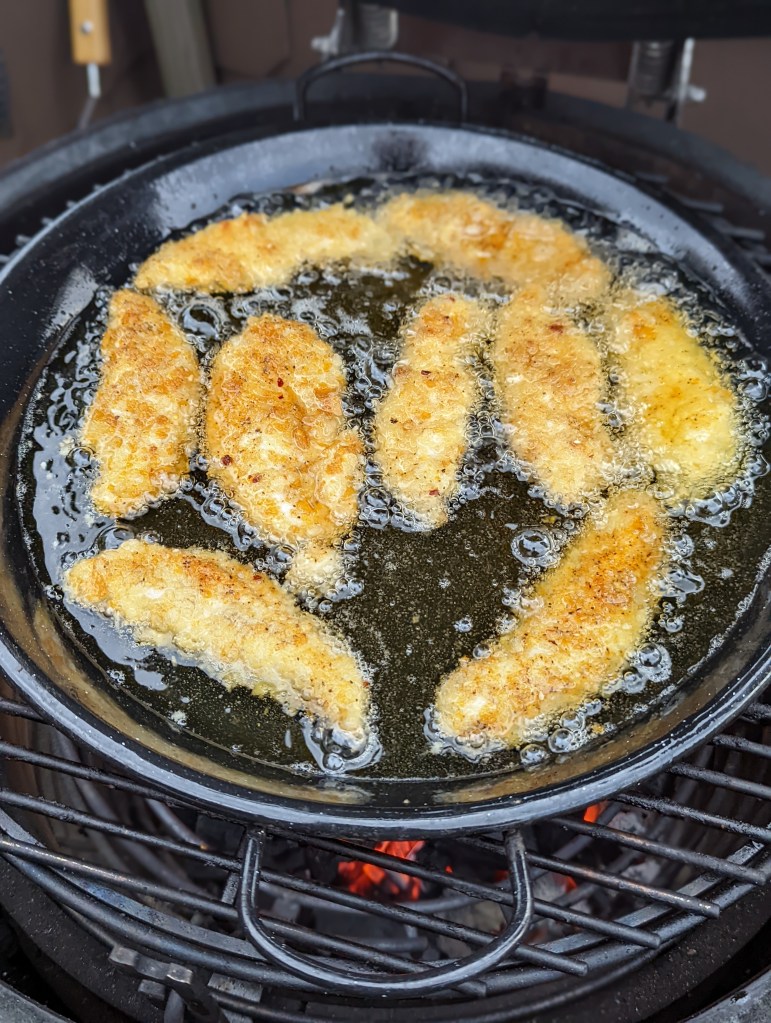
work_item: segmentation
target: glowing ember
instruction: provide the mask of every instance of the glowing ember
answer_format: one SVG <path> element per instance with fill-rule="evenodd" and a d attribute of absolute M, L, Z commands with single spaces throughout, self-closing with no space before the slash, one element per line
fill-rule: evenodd
<path fill-rule="evenodd" d="M 600 815 L 608 805 L 607 801 L 606 801 L 591 805 L 585 810 L 583 817 L 584 822 L 595 823 L 598 819 Z"/>
<path fill-rule="evenodd" d="M 419 879 L 397 871 L 384 869 L 375 865 L 358 861 L 343 861 L 338 866 L 338 877 L 350 891 L 361 896 L 402 901 L 414 901 L 419 898 L 423 885 Z M 424 845 L 424 841 L 382 841 L 375 846 L 375 851 L 385 853 L 409 861 L 414 861 Z"/>

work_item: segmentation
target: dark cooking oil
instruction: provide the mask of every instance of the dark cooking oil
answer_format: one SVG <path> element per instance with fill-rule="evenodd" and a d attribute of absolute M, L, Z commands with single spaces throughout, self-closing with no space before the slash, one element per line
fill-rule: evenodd
<path fill-rule="evenodd" d="M 377 742 L 352 761 L 310 722 L 286 716 L 274 701 L 227 689 L 190 664 L 136 644 L 95 615 L 62 602 L 61 572 L 75 560 L 137 536 L 171 545 L 216 548 L 282 578 L 292 553 L 265 545 L 206 476 L 205 462 L 198 456 L 179 495 L 134 520 L 117 522 L 96 514 L 87 497 L 95 466 L 77 440 L 78 425 L 98 383 L 100 342 L 110 295 L 103 292 L 61 339 L 39 381 L 26 416 L 20 458 L 19 498 L 24 535 L 40 582 L 61 620 L 100 668 L 102 685 L 119 688 L 175 726 L 239 757 L 247 770 L 250 760 L 277 763 L 298 772 L 353 771 L 366 776 L 416 778 L 466 775 L 533 765 L 607 737 L 668 699 L 732 626 L 766 562 L 771 496 L 764 480 L 769 444 L 767 367 L 703 287 L 651 250 L 645 239 L 584 210 L 562 204 L 543 189 L 484 186 L 490 197 L 563 219 L 588 236 L 618 274 L 638 286 L 673 297 L 684 309 L 706 343 L 719 350 L 742 401 L 749 450 L 739 479 L 714 499 L 692 504 L 672 522 L 669 569 L 657 618 L 646 640 L 617 679 L 574 712 L 538 731 L 524 748 L 471 759 L 434 736 L 429 711 L 438 681 L 464 656 L 484 656 L 492 640 L 528 608 L 527 585 L 557 560 L 580 526 L 585 512 L 552 508 L 505 451 L 483 353 L 477 367 L 485 400 L 469 422 L 470 448 L 462 468 L 462 488 L 446 527 L 422 533 L 395 508 L 371 460 L 360 500 L 360 522 L 346 545 L 347 577 L 338 591 L 306 606 L 343 634 L 371 668 Z M 208 368 L 215 351 L 253 315 L 268 311 L 308 322 L 344 358 L 348 377 L 346 412 L 368 442 L 373 411 L 389 384 L 389 374 L 399 351 L 399 330 L 419 299 L 451 289 L 467 292 L 493 305 L 506 297 L 493 286 L 455 278 L 412 259 L 386 270 L 364 271 L 342 266 L 304 269 L 289 285 L 238 296 L 159 295 Z M 409 187 L 416 182 L 357 182 L 262 197 L 238 197 L 220 216 L 257 208 L 271 213 L 352 197 L 366 206 L 390 186 Z M 594 309 L 579 310 L 584 326 L 603 344 L 603 321 Z M 624 431 L 611 389 L 604 413 L 612 431 Z M 458 181 L 423 179 L 422 187 L 452 188 Z"/>

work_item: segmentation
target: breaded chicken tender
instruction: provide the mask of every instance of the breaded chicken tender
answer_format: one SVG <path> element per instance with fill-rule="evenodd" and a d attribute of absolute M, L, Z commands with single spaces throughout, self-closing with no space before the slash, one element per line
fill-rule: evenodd
<path fill-rule="evenodd" d="M 115 517 L 130 517 L 145 511 L 148 503 L 173 494 L 188 471 L 190 457 L 197 444 L 196 434 L 202 390 L 201 374 L 194 349 L 153 299 L 125 289 L 114 294 L 111 300 L 108 325 L 101 343 L 103 362 L 100 381 L 93 402 L 87 409 L 79 441 L 93 452 L 98 468 L 98 477 L 90 493 L 97 511 Z"/>
<path fill-rule="evenodd" d="M 730 482 L 738 471 L 742 450 L 738 401 L 715 355 L 702 346 L 669 300 L 624 291 L 607 310 L 611 328 L 611 347 L 617 356 L 621 375 L 621 391 L 631 413 L 627 434 L 657 473 L 658 482 L 671 491 L 673 501 L 703 498 Z"/>
<path fill-rule="evenodd" d="M 326 208 L 310 211 L 298 210 L 269 218 L 259 213 L 245 213 L 235 218 L 216 222 L 179 240 L 165 243 L 143 263 L 136 275 L 136 286 L 141 289 L 170 288 L 208 292 L 244 293 L 257 288 L 284 284 L 305 264 L 325 264 L 343 260 L 371 264 L 387 263 L 393 256 L 394 244 L 388 234 L 367 215 L 337 204 Z"/>
<path fill-rule="evenodd" d="M 532 286 L 516 295 L 499 313 L 495 339 L 490 354 L 503 422 L 513 453 L 531 468 L 550 498 L 561 504 L 581 503 L 604 487 L 612 471 L 614 448 L 598 407 L 605 394 L 606 386 L 600 355 L 593 341 L 562 311 L 554 311 L 544 290 Z"/>
<path fill-rule="evenodd" d="M 399 194 L 384 205 L 379 212 L 379 221 L 408 252 L 420 259 L 446 265 L 483 280 L 499 278 L 512 288 L 536 282 L 548 287 L 555 297 L 569 303 L 594 300 L 607 289 L 610 278 L 608 267 L 590 253 L 586 243 L 557 220 L 528 213 L 509 212 L 471 193 L 461 191 L 419 192 Z"/>
<path fill-rule="evenodd" d="M 315 617 L 299 609 L 278 583 L 221 553 L 194 548 L 181 550 L 131 539 L 120 546 L 76 562 L 64 575 L 64 592 L 70 600 L 111 618 L 118 627 L 125 627 L 137 643 L 188 656 L 207 673 L 230 688 L 244 685 L 255 695 L 271 695 L 290 715 L 303 711 L 338 729 L 354 743 L 362 742 L 368 730 L 369 685 L 348 646 Z"/>
<path fill-rule="evenodd" d="M 209 462 L 209 474 L 242 510 L 245 518 L 269 540 L 291 546 L 297 553 L 287 581 L 296 588 L 324 589 L 340 574 L 338 546 L 358 517 L 358 494 L 363 478 L 363 443 L 358 433 L 346 425 L 341 401 L 346 382 L 342 359 L 308 325 L 269 314 L 249 319 L 243 332 L 225 343 L 213 361 L 205 417 L 205 452 Z"/>
<path fill-rule="evenodd" d="M 442 735 L 476 746 L 515 746 L 524 742 L 536 717 L 547 721 L 576 708 L 618 675 L 626 660 L 643 639 L 658 600 L 656 583 L 662 571 L 665 519 L 655 499 L 645 492 L 627 492 L 612 496 L 554 566 L 532 588 L 535 610 L 495 641 L 491 654 L 481 659 L 464 659 L 440 684 L 435 703 L 437 725 Z"/>
<path fill-rule="evenodd" d="M 404 331 L 404 346 L 393 371 L 393 384 L 376 411 L 373 435 L 376 457 L 382 470 L 384 484 L 404 507 L 431 529 L 444 524 L 448 515 L 447 503 L 459 489 L 458 471 L 468 444 L 468 417 L 479 398 L 479 388 L 470 357 L 475 345 L 488 330 L 489 316 L 479 303 L 454 294 L 445 294 L 427 301 Z"/>

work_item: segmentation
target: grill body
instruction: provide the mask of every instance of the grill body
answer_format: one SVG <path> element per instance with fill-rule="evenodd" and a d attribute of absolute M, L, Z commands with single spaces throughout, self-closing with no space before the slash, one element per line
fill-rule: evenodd
<path fill-rule="evenodd" d="M 64 995 L 97 1019 L 177 1019 L 186 1003 L 201 1018 L 227 1012 L 230 1019 L 317 1020 L 350 1018 L 456 1020 L 563 1019 L 568 1004 L 572 1019 L 641 1020 L 696 985 L 712 967 L 706 950 L 729 957 L 727 934 L 752 935 L 767 913 L 769 776 L 768 707 L 754 703 L 730 728 L 641 786 L 625 791 L 620 783 L 594 821 L 574 813 L 542 821 L 526 831 L 539 931 L 516 957 L 481 979 L 484 989 L 449 990 L 418 1004 L 379 1005 L 325 997 L 286 972 L 259 960 L 241 936 L 234 908 L 244 844 L 239 820 L 203 812 L 121 772 L 37 720 L 37 713 L 11 693 L 1 705 L 4 769 L 0 796 L 5 907 L 42 953 L 40 964 Z M 504 889 L 474 866 L 484 859 L 502 869 L 499 834 L 429 841 L 429 858 L 406 864 L 332 838 L 286 828 L 273 821 L 260 899 L 274 932 L 309 952 L 360 964 L 359 941 L 393 970 L 437 954 L 456 954 L 484 944 L 490 919 L 463 915 L 473 903 L 506 909 Z M 599 108 L 553 97 L 542 110 L 527 109 L 527 98 L 482 87 L 471 90 L 472 115 L 600 156 L 663 194 L 674 192 L 708 228 L 732 239 L 759 268 L 771 264 L 763 236 L 765 183 L 714 152 L 696 174 L 690 161 L 705 154 L 699 144 L 663 126 L 623 122 Z M 28 189 L 16 170 L 0 182 L 8 202 L 0 213 L 0 234 L 9 249 L 71 201 L 115 177 L 128 163 L 249 127 L 265 134 L 289 127 L 288 90 L 234 89 L 140 114 L 134 139 L 127 121 L 66 142 L 27 162 Z M 412 906 L 363 900 L 338 888 L 335 865 L 344 857 L 387 866 L 425 883 L 424 896 Z M 441 116 L 445 99 L 435 86 L 357 77 L 357 93 L 382 117 Z M 319 83 L 319 115 L 351 121 L 362 110 L 340 83 Z M 448 857 L 460 865 L 452 885 L 443 867 Z M 545 887 L 548 878 L 562 879 L 556 890 Z"/>

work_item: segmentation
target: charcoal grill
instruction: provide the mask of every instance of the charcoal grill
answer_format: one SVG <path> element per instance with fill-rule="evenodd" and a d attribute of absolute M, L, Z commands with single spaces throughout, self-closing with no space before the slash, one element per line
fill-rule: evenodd
<path fill-rule="evenodd" d="M 456 1020 L 559 1019 L 560 1008 L 570 1004 L 571 1019 L 643 1019 L 702 979 L 711 966 L 701 951 L 721 945 L 721 928 L 743 925 L 746 939 L 761 925 L 771 903 L 764 886 L 771 875 L 769 852 L 771 705 L 756 702 L 729 729 L 682 762 L 634 790 L 621 792 L 590 811 L 536 823 L 525 831 L 529 876 L 534 886 L 533 919 L 525 940 L 501 965 L 423 1000 L 363 1001 L 304 983 L 285 968 L 262 961 L 240 932 L 236 905 L 249 837 L 239 824 L 183 804 L 107 766 L 39 719 L 35 711 L 10 693 L 0 703 L 4 785 L 0 798 L 0 849 L 7 862 L 0 900 L 43 954 L 41 966 L 67 997 L 97 1016 L 117 1006 L 127 1020 L 196 1019 L 337 1020 L 346 1018 Z M 512 896 L 498 874 L 506 865 L 499 833 L 431 839 L 413 862 L 344 841 L 285 828 L 267 828 L 259 900 L 272 934 L 327 962 L 360 969 L 364 963 L 386 975 L 415 972 L 484 947 L 504 924 Z M 762 228 L 771 204 L 771 185 L 706 146 L 667 128 L 566 98 L 547 97 L 545 107 L 532 109 L 528 95 L 488 85 L 470 88 L 471 118 L 588 151 L 690 206 L 694 213 L 737 242 L 760 267 L 771 266 Z M 270 85 L 260 89 L 240 87 L 147 111 L 129 125 L 125 121 L 59 144 L 0 181 L 0 235 L 9 252 L 65 206 L 134 162 L 256 122 L 266 135 L 287 122 L 294 97 L 289 87 Z M 357 101 L 339 80 L 314 85 L 319 119 L 354 121 L 362 108 L 377 117 L 441 117 L 449 108 L 439 87 L 411 78 L 357 76 Z M 411 904 L 358 895 L 341 886 L 336 865 L 342 860 L 364 862 L 422 882 L 421 896 Z M 685 967 L 661 988 L 650 977 L 672 967 L 680 956 Z"/>

